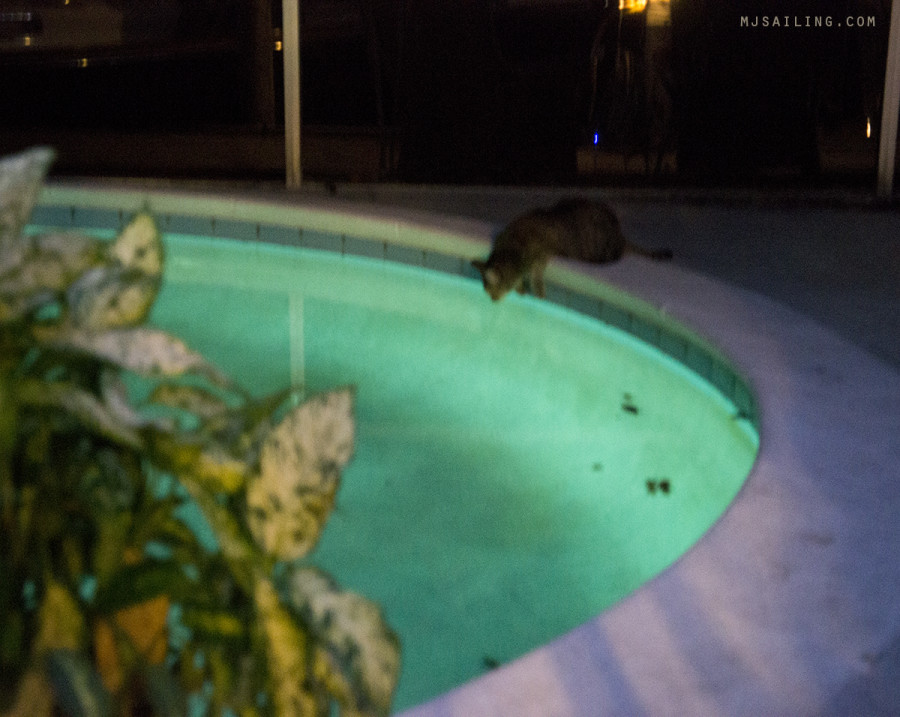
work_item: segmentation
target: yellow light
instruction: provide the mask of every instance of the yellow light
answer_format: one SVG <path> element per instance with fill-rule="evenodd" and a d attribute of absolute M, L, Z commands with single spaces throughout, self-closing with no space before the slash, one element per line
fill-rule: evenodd
<path fill-rule="evenodd" d="M 23 39 L 23 43 L 25 47 L 31 46 L 32 42 L 32 39 L 30 35 L 25 35 Z"/>
<path fill-rule="evenodd" d="M 80 58 L 76 63 L 78 68 L 84 68 L 88 66 L 88 59 L 86 58 Z"/>
<path fill-rule="evenodd" d="M 619 0 L 619 10 L 625 14 L 638 13 L 645 10 L 648 2 L 648 0 Z"/>
<path fill-rule="evenodd" d="M 866 136 L 867 138 L 871 138 L 871 122 L 870 118 L 867 117 L 866 124 Z"/>
<path fill-rule="evenodd" d="M 282 41 L 280 40 L 276 40 L 275 43 L 275 51 L 277 52 L 281 52 L 282 50 Z"/>

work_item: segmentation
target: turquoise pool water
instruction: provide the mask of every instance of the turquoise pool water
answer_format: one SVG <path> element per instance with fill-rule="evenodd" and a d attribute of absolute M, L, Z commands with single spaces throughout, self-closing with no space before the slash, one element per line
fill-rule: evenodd
<path fill-rule="evenodd" d="M 343 479 L 337 505 L 313 559 L 349 588 L 379 602 L 403 643 L 403 670 L 395 701 L 396 710 L 417 704 L 545 643 L 609 607 L 681 557 L 725 511 L 749 473 L 758 449 L 758 434 L 745 414 L 706 380 L 665 353 L 608 324 L 533 297 L 512 296 L 499 303 L 490 302 L 478 281 L 411 266 L 318 250 L 168 233 L 165 280 L 150 321 L 179 335 L 255 393 L 262 394 L 292 384 L 312 392 L 350 383 L 357 387 L 357 448 Z"/>
<path fill-rule="evenodd" d="M 358 439 L 355 457 L 345 474 L 336 509 L 314 558 L 345 585 L 381 603 L 403 642 L 403 671 L 395 703 L 397 710 L 428 699 L 552 639 L 608 607 L 677 560 L 722 514 L 748 475 L 758 449 L 757 433 L 727 399 L 683 365 L 618 329 L 534 298 L 515 296 L 494 305 L 477 282 L 402 265 L 306 249 L 169 235 L 166 279 L 151 320 L 179 334 L 254 391 L 266 392 L 291 383 L 314 391 L 351 383 L 357 387 Z"/>

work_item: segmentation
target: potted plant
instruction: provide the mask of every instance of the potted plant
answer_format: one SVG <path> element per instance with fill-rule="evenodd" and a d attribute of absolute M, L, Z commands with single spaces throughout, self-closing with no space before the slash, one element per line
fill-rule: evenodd
<path fill-rule="evenodd" d="M 346 715 L 387 715 L 399 672 L 399 642 L 375 604 L 341 587 L 308 560 L 333 506 L 341 475 L 354 447 L 353 388 L 341 388 L 299 401 L 290 389 L 263 398 L 250 396 L 185 342 L 145 322 L 163 277 L 165 251 L 152 216 L 139 212 L 113 242 L 72 233 L 24 234 L 53 153 L 40 147 L 0 161 L 0 715 L 138 715 L 147 714 L 328 715 L 334 703 Z M 184 511 L 197 509 L 215 541 L 202 541 Z"/>

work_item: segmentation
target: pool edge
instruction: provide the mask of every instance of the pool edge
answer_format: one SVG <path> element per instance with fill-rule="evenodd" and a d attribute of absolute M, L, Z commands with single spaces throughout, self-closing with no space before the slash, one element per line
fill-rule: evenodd
<path fill-rule="evenodd" d="M 239 240 L 306 246 L 302 230 L 295 237 L 290 230 L 301 228 L 315 236 L 315 248 L 409 264 L 468 278 L 477 277 L 468 262 L 487 253 L 493 227 L 486 223 L 421 212 L 383 209 L 344 200 L 283 194 L 275 196 L 244 192 L 213 194 L 207 192 L 118 188 L 102 185 L 50 183 L 44 188 L 35 213 L 49 213 L 48 221 L 73 228 L 85 223 L 101 228 L 120 229 L 131 214 L 144 209 L 155 215 L 165 231 L 181 231 Z M 547 269 L 547 300 L 622 330 L 679 362 L 713 387 L 737 408 L 735 419 L 746 420 L 758 435 L 762 435 L 756 393 L 749 379 L 724 352 L 696 332 L 648 302 L 585 273 L 572 263 L 555 260 Z M 389 246 L 408 250 L 404 256 L 390 255 Z M 266 229 L 275 227 L 286 231 L 280 233 Z M 186 216 L 200 220 L 185 223 Z"/>

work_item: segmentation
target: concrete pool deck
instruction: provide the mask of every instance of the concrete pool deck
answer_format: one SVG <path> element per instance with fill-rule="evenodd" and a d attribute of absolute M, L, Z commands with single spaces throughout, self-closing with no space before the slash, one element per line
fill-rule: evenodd
<path fill-rule="evenodd" d="M 653 303 L 719 346 L 752 381 L 761 407 L 761 446 L 757 463 L 735 502 L 706 536 L 677 563 L 610 610 L 546 646 L 404 715 L 408 717 L 586 717 L 599 715 L 900 715 L 900 396 L 900 214 L 895 210 L 818 206 L 761 206 L 752 202 L 697 204 L 624 198 L 610 193 L 628 235 L 646 245 L 671 245 L 677 259 L 670 265 L 632 258 L 590 273 Z M 497 225 L 528 206 L 551 203 L 553 192 L 480 193 L 468 203 L 469 192 L 390 190 L 369 188 L 368 199 L 483 218 Z M 361 188 L 337 194 L 367 198 Z"/>
<path fill-rule="evenodd" d="M 591 717 L 595 715 L 900 715 L 900 357 L 900 214 L 894 209 L 798 205 L 782 207 L 752 202 L 699 203 L 596 191 L 617 206 L 627 235 L 643 244 L 672 246 L 677 259 L 664 265 L 630 257 L 615 265 L 588 268 L 588 273 L 649 301 L 717 345 L 753 383 L 761 414 L 761 445 L 757 464 L 734 503 L 703 539 L 674 565 L 608 611 L 545 646 L 421 706 L 405 711 L 404 717 Z M 375 205 L 382 214 L 398 207 L 439 214 L 417 217 L 440 225 L 448 214 L 482 221 L 484 235 L 520 210 L 552 202 L 558 191 L 419 188 L 349 185 L 336 187 L 338 197 Z"/>

